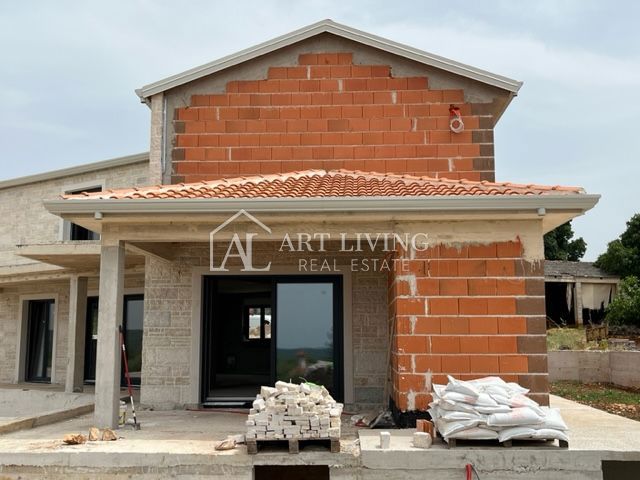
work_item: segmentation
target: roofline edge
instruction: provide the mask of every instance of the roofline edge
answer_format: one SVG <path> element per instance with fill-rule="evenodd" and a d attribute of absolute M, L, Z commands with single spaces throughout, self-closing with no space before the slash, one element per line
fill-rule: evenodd
<path fill-rule="evenodd" d="M 197 213 L 234 212 L 242 209 L 255 212 L 271 212 L 392 211 L 516 211 L 520 210 L 535 211 L 541 209 L 550 210 L 579 211 L 583 213 L 595 206 L 600 198 L 599 194 L 577 194 L 575 195 L 518 195 L 481 197 L 475 196 L 453 197 L 444 196 L 434 197 L 329 197 L 307 198 L 261 198 L 227 199 L 103 199 L 96 200 L 76 199 L 61 199 L 45 201 L 44 206 L 50 212 L 57 215 L 72 214 L 117 213 L 121 214 L 146 213 Z"/>
<path fill-rule="evenodd" d="M 465 64 L 372 34 L 329 20 L 320 21 L 239 51 L 210 62 L 164 78 L 134 90 L 142 102 L 146 102 L 148 98 L 152 96 L 244 62 L 322 33 L 330 33 L 422 63 L 490 85 L 517 94 L 523 82 Z"/>
<path fill-rule="evenodd" d="M 88 163 L 49 171 L 0 181 L 0 189 L 8 188 L 40 182 L 84 173 L 137 163 L 149 160 L 149 152 L 145 152 Z"/>

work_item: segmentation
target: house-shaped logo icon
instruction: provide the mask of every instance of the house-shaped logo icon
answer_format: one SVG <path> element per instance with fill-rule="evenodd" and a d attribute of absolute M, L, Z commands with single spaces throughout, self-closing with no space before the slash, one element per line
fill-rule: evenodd
<path fill-rule="evenodd" d="M 225 272 L 229 271 L 226 265 L 230 257 L 238 257 L 242 263 L 243 267 L 241 271 L 245 272 L 258 271 L 270 271 L 271 261 L 265 267 L 257 268 L 253 266 L 253 239 L 258 233 L 244 233 L 244 243 L 242 242 L 238 233 L 234 233 L 229 243 L 221 263 L 217 266 L 215 265 L 214 252 L 215 236 L 222 230 L 234 222 L 242 215 L 258 226 L 267 233 L 271 234 L 271 229 L 255 217 L 243 209 L 241 209 L 210 232 L 209 236 L 210 250 L 210 271 L 217 272 Z"/>

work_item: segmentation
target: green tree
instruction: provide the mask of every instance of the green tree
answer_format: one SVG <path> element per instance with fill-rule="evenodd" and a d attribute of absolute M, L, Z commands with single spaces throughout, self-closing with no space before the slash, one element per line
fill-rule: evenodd
<path fill-rule="evenodd" d="M 640 278 L 640 214 L 634 214 L 626 224 L 627 226 L 626 230 L 621 234 L 619 238 L 609 243 L 605 252 L 597 258 L 596 265 L 609 273 L 619 275 L 622 277 L 633 275 Z"/>
<path fill-rule="evenodd" d="M 586 251 L 587 244 L 582 237 L 573 239 L 574 233 L 570 221 L 547 233 L 544 237 L 544 243 L 545 259 L 552 260 L 578 261 L 583 257 Z"/>
<path fill-rule="evenodd" d="M 606 313 L 606 320 L 612 324 L 622 325 L 629 325 L 640 326 L 640 282 L 637 277 L 631 275 L 622 280 L 619 287 L 619 292 L 607 308 Z"/>

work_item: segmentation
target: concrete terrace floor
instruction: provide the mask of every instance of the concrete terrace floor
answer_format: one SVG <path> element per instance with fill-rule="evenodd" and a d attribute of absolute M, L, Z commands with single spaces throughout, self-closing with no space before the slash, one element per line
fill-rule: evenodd
<path fill-rule="evenodd" d="M 570 448 L 566 450 L 545 444 L 515 446 L 511 449 L 487 445 L 449 449 L 439 441 L 429 450 L 415 449 L 411 444 L 412 430 L 392 430 L 391 450 L 382 451 L 377 448 L 377 431 L 351 428 L 348 416 L 343 417 L 343 435 L 340 454 L 332 454 L 321 447 L 306 448 L 298 455 L 289 455 L 285 449 L 269 449 L 256 455 L 248 455 L 244 444 L 231 451 L 219 452 L 214 449 L 215 441 L 224 439 L 227 435 L 243 433 L 245 414 L 237 411 L 140 411 L 138 417 L 143 429 L 136 431 L 126 428 L 118 429 L 119 440 L 114 442 L 93 442 L 76 446 L 64 445 L 61 440 L 66 433 L 87 433 L 92 424 L 92 414 L 52 424 L 0 436 L 0 478 L 37 478 L 45 472 L 48 478 L 118 478 L 157 478 L 161 476 L 192 478 L 251 478 L 254 465 L 331 465 L 332 478 L 424 478 L 425 470 L 437 471 L 436 479 L 465 478 L 458 475 L 465 463 L 473 463 L 483 473 L 492 475 L 484 478 L 542 478 L 601 479 L 600 462 L 604 459 L 640 461 L 640 423 L 557 397 L 552 397 L 552 406 L 559 407 L 570 429 Z"/>

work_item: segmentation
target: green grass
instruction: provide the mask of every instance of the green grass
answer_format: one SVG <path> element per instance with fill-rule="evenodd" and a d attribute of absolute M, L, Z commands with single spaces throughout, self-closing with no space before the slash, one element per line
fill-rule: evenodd
<path fill-rule="evenodd" d="M 640 420 L 640 390 L 629 389 L 625 389 L 606 384 L 583 384 L 575 382 L 563 381 L 551 383 L 551 393 L 559 396 L 615 414 L 636 420 Z"/>
<path fill-rule="evenodd" d="M 586 339 L 585 330 L 581 328 L 554 328 L 547 331 L 547 344 L 548 350 L 606 350 L 608 347 L 608 341 L 593 342 L 595 341 L 587 342 Z"/>
<path fill-rule="evenodd" d="M 640 392 L 631 390 L 626 390 L 603 384 L 584 384 L 573 382 L 561 381 L 552 383 L 552 393 L 576 401 L 588 403 L 619 403 L 640 405 Z"/>

